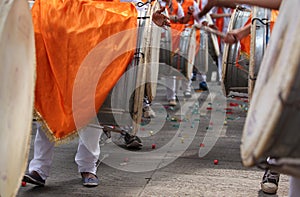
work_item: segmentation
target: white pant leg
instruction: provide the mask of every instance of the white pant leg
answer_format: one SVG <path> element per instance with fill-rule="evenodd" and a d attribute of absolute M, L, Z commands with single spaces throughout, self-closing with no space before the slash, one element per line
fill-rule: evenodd
<path fill-rule="evenodd" d="M 176 80 L 176 76 L 169 76 L 171 77 L 166 77 L 167 95 L 166 94 L 168 102 L 170 100 L 175 100 L 176 98 L 176 87 L 177 89 L 176 84 L 177 84 Z"/>
<path fill-rule="evenodd" d="M 37 130 L 34 143 L 34 157 L 31 161 L 29 165 L 29 172 L 36 171 L 37 171 L 42 178 L 42 179 L 47 180 L 45 179 L 49 176 L 50 168 L 52 163 L 53 157 L 54 143 L 50 142 L 49 140 L 42 129 L 39 123 L 36 123 L 37 129 Z"/>
<path fill-rule="evenodd" d="M 218 69 L 219 81 L 222 81 L 222 58 L 223 54 L 221 52 L 220 55 L 218 57 Z"/>
<path fill-rule="evenodd" d="M 206 82 L 207 76 L 206 78 L 206 74 L 200 74 L 197 76 L 197 80 L 199 80 L 200 82 L 204 82 L 202 81 Z"/>
<path fill-rule="evenodd" d="M 191 86 L 192 82 L 191 79 L 184 79 L 186 80 L 182 80 L 182 89 L 185 93 L 185 90 L 187 92 L 191 92 L 191 88 L 192 90 Z"/>
<path fill-rule="evenodd" d="M 290 179 L 289 195 L 289 197 L 298 197 L 300 194 L 300 178 L 298 178 L 291 176 Z"/>
<path fill-rule="evenodd" d="M 95 174 L 96 174 L 97 169 L 96 167 L 96 163 L 99 158 L 100 154 L 100 150 L 99 141 L 102 129 L 92 127 L 88 127 L 82 131 L 79 132 L 79 143 L 77 152 L 75 158 L 75 160 L 78 166 L 78 171 L 81 172 L 89 172 Z"/>

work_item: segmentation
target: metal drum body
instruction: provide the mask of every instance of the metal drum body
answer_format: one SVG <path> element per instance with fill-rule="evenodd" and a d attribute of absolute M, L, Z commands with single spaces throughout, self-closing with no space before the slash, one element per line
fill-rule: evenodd
<path fill-rule="evenodd" d="M 248 81 L 249 63 L 249 59 L 244 55 L 240 53 L 240 42 L 232 45 L 226 44 L 225 43 L 222 62 L 222 75 L 224 86 L 224 91 L 225 95 L 228 95 L 230 91 L 243 93 L 247 93 L 248 89 Z M 240 28 L 244 26 L 248 19 L 250 15 L 250 10 L 238 8 L 232 13 L 231 20 L 229 24 L 228 31 Z"/>
<path fill-rule="evenodd" d="M 193 71 L 196 49 L 196 33 L 194 29 L 195 28 L 186 27 L 181 33 L 180 37 L 179 50 L 179 54 L 175 55 L 174 58 L 173 67 L 175 67 L 180 70 L 183 75 L 187 78 L 190 79 Z"/>
<path fill-rule="evenodd" d="M 253 97 L 252 96 L 255 83 L 260 67 L 261 62 L 263 58 L 264 53 L 266 49 L 267 43 L 269 39 L 270 33 L 270 27 L 268 22 L 270 21 L 271 10 L 258 7 L 254 7 L 253 12 L 251 31 L 251 43 L 250 50 L 251 48 L 250 57 L 249 73 L 248 92 L 249 98 Z"/>
<path fill-rule="evenodd" d="M 208 46 L 208 35 L 204 30 L 200 30 L 200 42 L 199 49 L 195 56 L 195 59 L 194 64 L 198 71 L 198 72 L 203 73 L 201 74 L 207 73 L 208 69 L 208 61 L 209 57 Z"/>
<path fill-rule="evenodd" d="M 159 63 L 165 65 L 161 67 L 159 69 L 159 74 L 162 75 L 168 75 L 170 72 L 169 66 L 171 66 L 172 45 L 171 27 L 164 27 L 166 28 L 161 28 L 161 37 L 160 42 L 159 59 Z M 168 18 L 168 12 L 166 9 L 162 14 L 166 15 Z"/>
<path fill-rule="evenodd" d="M 154 29 L 154 25 L 152 24 L 152 12 L 159 8 L 154 3 L 154 6 L 150 5 L 146 11 L 138 11 L 138 32 L 137 45 L 135 55 L 132 61 L 128 66 L 127 70 L 119 80 L 106 99 L 98 113 L 99 122 L 103 124 L 109 124 L 122 126 L 123 125 L 133 125 L 136 132 L 139 123 L 140 123 L 142 115 L 143 101 L 145 94 L 145 85 L 139 85 L 141 84 L 145 84 L 146 80 L 157 81 L 158 69 L 158 59 L 159 41 L 157 44 L 157 33 L 158 29 Z M 153 88 L 151 87 L 148 92 L 149 96 L 155 97 L 154 93 L 156 90 L 156 86 Z M 146 64 L 153 65 L 156 69 L 151 73 Z"/>
<path fill-rule="evenodd" d="M 35 74 L 36 70 L 35 65 L 36 61 L 35 52 L 34 33 L 31 14 L 27 0 L 12 0 L 10 1 L 0 1 L 0 81 L 0 100 L 1 104 L 0 123 L 0 137 L 1 141 L 0 146 L 0 196 L 15 196 L 21 184 L 21 181 L 27 166 L 28 155 L 30 146 L 32 117 L 33 111 L 35 80 Z"/>
<path fill-rule="evenodd" d="M 300 126 L 300 67 L 300 42 L 299 38 L 300 32 L 300 20 L 294 20 L 300 18 L 300 14 L 298 9 L 300 6 L 300 2 L 296 0 L 282 1 L 277 20 L 273 30 L 272 35 L 263 59 L 261 65 L 257 81 L 255 86 L 251 103 L 243 132 L 241 148 L 241 155 L 244 166 L 252 166 L 257 165 L 263 162 L 266 166 L 279 172 L 289 174 L 295 176 L 300 177 L 300 134 L 299 130 Z M 273 158 L 272 162 L 264 163 L 267 157 Z M 290 20 L 294 23 L 285 23 Z"/>

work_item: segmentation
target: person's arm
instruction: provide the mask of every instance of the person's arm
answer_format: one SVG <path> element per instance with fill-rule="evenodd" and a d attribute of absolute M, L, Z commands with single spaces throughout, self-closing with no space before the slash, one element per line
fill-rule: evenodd
<path fill-rule="evenodd" d="M 238 5 L 242 4 L 246 4 L 256 6 L 263 7 L 271 9 L 279 9 L 281 2 L 281 0 L 208 0 L 207 4 L 205 6 L 199 14 L 199 17 L 201 17 L 208 13 L 212 8 L 216 6 L 221 7 L 227 7 L 234 8 Z"/>
<path fill-rule="evenodd" d="M 214 19 L 225 17 L 230 17 L 231 15 L 231 13 L 223 13 L 219 14 L 210 14 L 211 18 Z"/>
<path fill-rule="evenodd" d="M 249 24 L 241 28 L 230 31 L 226 34 L 225 38 L 223 39 L 225 43 L 233 44 L 239 41 L 251 33 L 251 24 Z"/>

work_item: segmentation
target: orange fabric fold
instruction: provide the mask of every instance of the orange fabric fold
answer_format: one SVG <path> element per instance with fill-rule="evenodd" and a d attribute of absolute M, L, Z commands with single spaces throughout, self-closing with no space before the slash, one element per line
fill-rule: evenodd
<path fill-rule="evenodd" d="M 53 141 L 63 140 L 75 133 L 80 127 L 84 127 L 94 116 L 96 111 L 100 108 L 110 91 L 124 72 L 127 66 L 133 58 L 134 49 L 136 45 L 137 29 L 137 12 L 133 4 L 127 3 L 106 2 L 93 0 L 36 0 L 32 10 L 32 14 L 34 26 L 37 63 L 37 75 L 35 95 L 35 110 L 48 128 L 50 132 Z M 85 106 L 89 105 L 86 91 L 93 86 L 95 82 L 95 89 L 92 100 L 95 105 L 92 109 Z M 75 102 L 78 107 L 76 113 L 80 113 L 79 117 L 80 121 L 75 126 L 73 106 Z M 74 99 L 74 92 L 76 87 L 84 87 L 80 95 L 76 94 L 76 102 Z M 117 40 L 108 40 L 115 34 L 120 33 L 123 35 Z M 79 70 L 85 74 L 79 76 Z M 104 41 L 105 45 L 99 48 Z M 95 56 L 95 54 L 101 54 L 101 56 Z M 75 86 L 75 82 L 80 84 Z M 96 77 L 96 81 L 92 81 Z"/>

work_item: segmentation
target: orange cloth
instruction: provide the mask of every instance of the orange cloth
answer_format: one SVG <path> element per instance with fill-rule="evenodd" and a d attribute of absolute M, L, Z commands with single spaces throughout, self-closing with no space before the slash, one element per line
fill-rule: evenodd
<path fill-rule="evenodd" d="M 224 17 L 219 17 L 221 18 L 217 18 L 215 24 L 220 32 L 223 32 L 224 22 Z M 223 14 L 224 12 L 223 13 L 223 9 L 222 7 L 218 7 L 217 12 L 217 14 Z M 218 36 L 218 41 L 220 47 L 221 40 L 220 36 Z"/>
<path fill-rule="evenodd" d="M 194 24 L 194 17 L 192 16 L 188 22 L 187 24 L 171 23 L 172 37 L 172 49 L 173 51 L 177 51 L 179 50 L 180 36 L 181 32 L 185 29 L 185 27 L 190 25 L 190 26 Z M 188 9 L 191 5 L 193 8 L 194 1 L 192 0 L 184 0 L 182 4 L 181 5 L 184 12 L 184 16 L 187 16 L 188 14 Z M 178 10 L 178 5 L 177 8 Z M 177 12 L 176 13 L 177 15 Z"/>
<path fill-rule="evenodd" d="M 244 38 L 240 40 L 241 50 L 241 52 L 246 54 L 247 57 L 251 56 L 250 55 L 250 50 L 251 38 L 251 34 L 248 35 Z M 278 10 L 273 10 L 271 11 L 270 26 L 270 31 L 272 34 L 273 27 L 275 23 L 278 16 L 279 12 Z M 251 14 L 248 19 L 244 26 L 249 25 L 247 24 L 251 24 L 252 18 L 252 14 Z"/>
<path fill-rule="evenodd" d="M 124 72 L 127 66 L 133 58 L 134 49 L 136 46 L 137 28 L 137 12 L 133 4 L 129 3 L 124 3 L 106 2 L 94 0 L 36 0 L 32 10 L 32 14 L 34 26 L 37 63 L 37 75 L 35 95 L 35 110 L 47 126 L 54 141 L 62 140 L 75 133 L 80 127 L 84 127 L 93 117 L 103 103 L 110 91 Z M 92 100 L 95 104 L 92 109 L 88 108 L 88 102 L 87 93 L 92 86 L 91 81 L 98 76 L 96 83 Z M 93 57 L 93 50 L 97 45 L 101 46 L 101 42 L 107 43 L 101 52 L 104 56 L 99 56 Z M 122 34 L 121 40 L 116 41 L 112 40 L 108 41 L 104 39 L 126 30 L 131 30 L 131 32 Z M 75 87 L 85 87 L 75 101 L 73 99 L 74 93 L 75 81 L 80 84 Z M 76 110 L 80 120 L 75 127 L 73 107 L 74 107 L 74 102 L 82 107 Z M 85 62 L 84 74 L 78 80 L 78 71 L 83 67 L 81 62 Z M 103 64 L 104 60 L 112 54 L 118 54 L 119 51 L 119 55 L 111 57 L 110 64 Z M 122 51 L 125 46 L 131 50 Z"/>
<path fill-rule="evenodd" d="M 251 34 L 248 35 L 242 39 L 240 41 L 240 49 L 242 53 L 246 55 L 247 58 L 251 57 L 250 56 L 250 50 L 251 38 Z M 252 19 L 252 15 L 250 15 L 247 21 L 244 26 L 251 24 Z"/>

